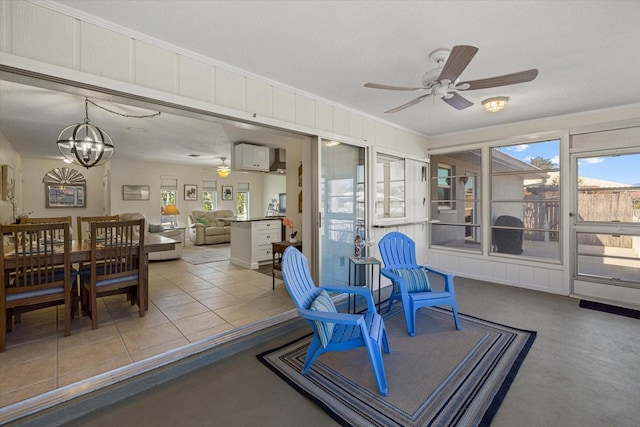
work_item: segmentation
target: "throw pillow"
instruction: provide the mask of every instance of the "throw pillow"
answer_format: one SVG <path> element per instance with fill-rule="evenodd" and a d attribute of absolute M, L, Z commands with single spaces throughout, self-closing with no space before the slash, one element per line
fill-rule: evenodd
<path fill-rule="evenodd" d="M 217 219 L 215 220 L 216 222 L 216 226 L 220 227 L 224 227 L 226 224 L 225 220 L 221 219 Z"/>
<path fill-rule="evenodd" d="M 149 232 L 152 233 L 156 233 L 163 232 L 165 227 L 159 224 L 149 224 L 148 229 Z"/>
<path fill-rule="evenodd" d="M 198 219 L 197 217 L 197 222 L 202 224 L 206 227 L 210 227 L 211 225 L 209 219 L 205 217 L 199 217 Z"/>
<path fill-rule="evenodd" d="M 427 292 L 431 291 L 430 285 L 428 279 L 426 272 L 423 268 L 414 268 L 412 269 L 392 269 L 393 273 L 403 278 L 407 287 L 408 293 L 417 292 Z M 394 288 L 396 285 L 394 283 Z"/>
<path fill-rule="evenodd" d="M 329 312 L 336 313 L 337 310 L 328 293 L 324 290 L 322 290 L 312 303 L 309 310 L 321 312 Z M 319 321 L 313 321 L 315 327 L 319 335 L 320 341 L 325 349 L 332 338 L 334 327 L 334 323 L 323 322 Z"/>

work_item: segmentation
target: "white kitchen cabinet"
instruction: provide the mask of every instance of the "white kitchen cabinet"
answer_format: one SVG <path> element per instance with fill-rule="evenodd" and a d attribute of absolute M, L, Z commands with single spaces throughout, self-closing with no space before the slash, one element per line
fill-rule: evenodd
<path fill-rule="evenodd" d="M 234 155 L 234 168 L 240 170 L 264 171 L 269 172 L 269 148 L 250 144 L 239 144 L 235 146 Z"/>
<path fill-rule="evenodd" d="M 272 243 L 281 241 L 282 226 L 280 220 L 251 220 L 231 222 L 231 248 L 230 261 L 232 264 L 251 269 L 255 269 L 259 268 L 259 262 L 272 262 Z"/>

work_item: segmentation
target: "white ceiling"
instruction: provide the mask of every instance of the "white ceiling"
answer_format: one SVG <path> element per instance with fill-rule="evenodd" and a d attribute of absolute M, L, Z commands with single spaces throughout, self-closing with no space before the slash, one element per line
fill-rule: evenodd
<path fill-rule="evenodd" d="M 248 72 L 366 113 L 428 136 L 432 136 L 527 120 L 632 104 L 640 102 L 640 24 L 640 1 L 249 1 L 123 1 L 61 0 L 54 2 Z M 436 65 L 428 59 L 431 51 L 463 44 L 477 46 L 480 50 L 461 76 L 461 80 L 473 80 L 537 68 L 540 75 L 532 82 L 498 88 L 469 91 L 463 94 L 476 105 L 459 112 L 440 100 L 429 100 L 394 114 L 383 113 L 421 94 L 363 88 L 365 81 L 401 86 L 420 86 L 422 74 Z M 172 142 L 156 140 L 158 145 L 173 144 L 185 152 L 191 150 L 216 156 L 208 140 L 240 137 L 229 134 L 234 128 L 207 129 L 209 136 L 193 135 L 198 128 L 192 120 L 185 128 L 181 124 L 177 121 L 144 120 L 146 126 L 164 126 L 159 132 L 178 132 Z M 22 107 L 11 105 L 33 99 L 25 96 L 14 96 L 0 104 L 3 133 L 9 126 L 17 135 Z M 38 102 L 46 106 L 50 123 L 42 123 L 58 132 L 61 125 L 81 121 L 85 105 L 76 106 L 75 118 L 61 122 L 53 116 L 61 106 L 40 96 Z M 511 99 L 506 109 L 498 114 L 486 113 L 481 106 L 481 100 L 494 96 L 507 96 Z M 117 131 L 100 122 L 101 126 L 125 140 L 133 135 Z M 90 107 L 91 120 L 98 124 L 99 113 Z M 6 109 L 19 117 L 5 118 Z M 142 146 L 141 155 L 149 156 L 149 151 Z M 0 87 L 4 99 L 7 84 Z"/>

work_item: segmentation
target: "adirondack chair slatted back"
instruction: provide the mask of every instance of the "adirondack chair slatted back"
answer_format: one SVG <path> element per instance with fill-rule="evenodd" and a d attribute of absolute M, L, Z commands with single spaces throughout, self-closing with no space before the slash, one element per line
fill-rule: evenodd
<path fill-rule="evenodd" d="M 383 237 L 379 243 L 379 248 L 385 268 L 414 268 L 419 266 L 416 261 L 415 246 L 415 242 L 407 236 L 399 232 L 390 232 Z"/>
<path fill-rule="evenodd" d="M 284 251 L 282 265 L 282 273 L 286 288 L 298 309 L 308 309 L 315 298 L 320 291 L 315 285 L 311 277 L 306 259 L 299 250 L 291 246 Z"/>
<path fill-rule="evenodd" d="M 416 312 L 419 308 L 447 305 L 451 306 L 455 323 L 456 329 L 461 329 L 457 313 L 457 305 L 454 288 L 453 275 L 427 266 L 421 266 L 417 264 L 416 259 L 415 243 L 411 238 L 400 232 L 390 232 L 381 239 L 378 244 L 384 266 L 381 270 L 381 274 L 392 281 L 393 285 L 389 300 L 387 311 L 391 309 L 393 302 L 398 300 L 402 301 L 408 334 L 415 337 L 415 322 Z M 426 272 L 443 278 L 444 284 L 444 291 L 432 291 Z"/>
<path fill-rule="evenodd" d="M 382 317 L 376 312 L 370 290 L 357 287 L 316 287 L 311 277 L 306 258 L 297 248 L 290 246 L 284 252 L 282 260 L 282 273 L 286 288 L 297 307 L 299 315 L 309 323 L 314 332 L 305 357 L 302 375 L 308 374 L 312 366 L 319 356 L 327 352 L 347 350 L 365 346 L 379 390 L 382 395 L 387 395 L 388 391 L 382 358 L 381 345 L 388 354 L 389 347 Z M 329 296 L 324 291 L 340 293 L 357 293 L 366 299 L 368 310 L 366 314 L 347 314 L 338 313 Z"/>

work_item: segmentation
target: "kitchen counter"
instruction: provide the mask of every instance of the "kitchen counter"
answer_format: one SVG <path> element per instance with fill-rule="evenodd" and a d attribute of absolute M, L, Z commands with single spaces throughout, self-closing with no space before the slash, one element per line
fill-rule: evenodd
<path fill-rule="evenodd" d="M 273 216 L 269 217 L 254 217 L 246 219 L 242 218 L 235 218 L 231 221 L 236 222 L 247 222 L 260 221 L 281 220 L 286 217 L 282 216 Z"/>
<path fill-rule="evenodd" d="M 282 222 L 280 217 L 262 217 L 239 220 L 234 220 L 231 224 L 231 247 L 230 260 L 231 264 L 237 265 L 245 268 L 254 269 L 259 268 L 260 263 L 272 262 L 272 242 L 277 242 L 282 240 L 283 227 Z"/>

